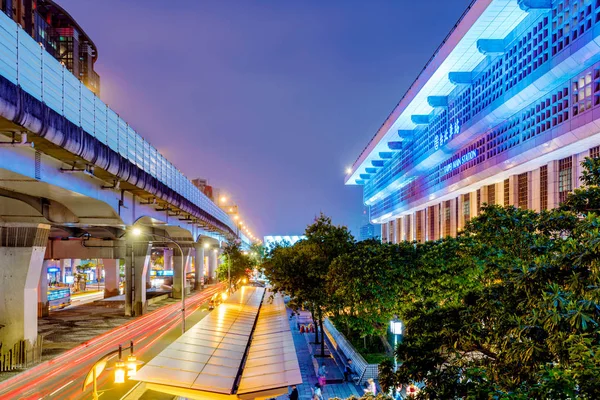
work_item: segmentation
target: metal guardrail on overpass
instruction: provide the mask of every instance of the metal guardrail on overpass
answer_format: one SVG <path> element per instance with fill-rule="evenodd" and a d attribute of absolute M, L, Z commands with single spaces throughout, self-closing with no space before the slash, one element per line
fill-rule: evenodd
<path fill-rule="evenodd" d="M 200 208 L 204 210 L 235 231 L 235 224 L 226 212 L 215 204 L 158 151 L 83 84 L 57 60 L 47 52 L 13 21 L 0 12 L 0 74 L 12 83 L 19 86 L 34 98 L 44 103 L 50 108 L 117 153 Z"/>

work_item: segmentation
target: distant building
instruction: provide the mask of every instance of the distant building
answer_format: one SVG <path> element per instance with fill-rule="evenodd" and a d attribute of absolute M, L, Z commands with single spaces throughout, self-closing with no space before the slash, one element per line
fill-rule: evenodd
<path fill-rule="evenodd" d="M 212 186 L 208 185 L 208 180 L 203 178 L 197 178 L 192 180 L 192 184 L 195 186 L 214 202 L 216 200 L 215 199 Z"/>
<path fill-rule="evenodd" d="M 293 235 L 291 236 L 287 235 L 280 236 L 282 235 L 276 235 L 272 236 L 265 236 L 263 241 L 265 248 L 268 249 L 274 245 L 279 244 L 287 244 L 292 245 L 301 240 L 306 239 L 306 236 L 300 235 Z"/>
<path fill-rule="evenodd" d="M 374 224 L 368 223 L 369 224 L 362 225 L 360 228 L 359 240 L 361 241 L 375 238 L 379 236 L 375 233 L 376 228 Z"/>
<path fill-rule="evenodd" d="M 100 78 L 94 70 L 94 64 L 97 59 L 98 54 L 96 46 L 70 14 L 52 0 L 0 0 L 0 11 L 7 15 L 20 25 L 24 30 L 58 60 L 64 64 L 66 68 L 83 82 L 85 86 L 97 95 L 100 95 Z"/>

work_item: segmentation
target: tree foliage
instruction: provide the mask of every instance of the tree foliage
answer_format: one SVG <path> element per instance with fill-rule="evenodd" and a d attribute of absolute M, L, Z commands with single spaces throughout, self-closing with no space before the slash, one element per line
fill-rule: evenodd
<path fill-rule="evenodd" d="M 539 212 L 512 207 L 484 206 L 480 215 L 470 220 L 458 237 L 423 243 L 382 244 L 375 241 L 356 242 L 343 228 L 332 226 L 329 219 L 323 216 L 307 229 L 308 239 L 293 246 L 280 246 L 271 251 L 266 261 L 266 271 L 275 288 L 287 292 L 300 304 L 307 305 L 319 319 L 329 316 L 346 331 L 363 337 L 384 334 L 390 317 L 398 315 L 405 325 L 404 341 L 394 350 L 400 366 L 394 373 L 389 362 L 383 362 L 380 384 L 387 389 L 420 381 L 424 386 L 417 396 L 422 399 L 599 399 L 600 393 L 600 160 L 586 159 L 583 163 L 582 187 L 575 189 L 558 209 Z"/>
<path fill-rule="evenodd" d="M 217 270 L 217 276 L 220 281 L 227 281 L 229 274 L 231 278 L 231 282 L 234 283 L 243 278 L 247 278 L 254 265 L 254 264 L 249 255 L 243 253 L 239 242 L 233 240 L 229 240 L 223 249 L 222 262 Z"/>

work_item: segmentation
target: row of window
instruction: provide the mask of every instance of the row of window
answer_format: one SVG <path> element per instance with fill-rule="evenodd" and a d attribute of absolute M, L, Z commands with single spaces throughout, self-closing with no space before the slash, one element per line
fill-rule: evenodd
<path fill-rule="evenodd" d="M 461 215 L 466 224 L 472 217 L 472 197 L 470 193 L 461 195 L 458 199 L 444 201 L 437 208 L 437 218 L 432 217 L 436 214 L 436 206 L 430 206 L 415 213 L 415 231 L 413 236 L 410 218 L 405 217 L 385 224 L 382 233 L 384 241 L 395 242 L 397 231 L 399 240 L 403 238 L 422 242 L 427 239 L 424 234 L 427 228 L 427 238 L 436 238 L 436 220 L 439 225 L 437 232 L 441 232 L 443 236 L 452 236 L 452 218 L 454 214 L 454 222 L 458 221 Z M 514 189 L 516 194 L 514 205 L 524 209 L 531 208 L 531 193 L 539 192 L 539 210 L 548 210 L 549 179 L 548 174 L 548 166 L 544 165 L 539 168 L 539 187 L 533 187 L 530 171 L 516 176 Z M 569 156 L 560 160 L 556 164 L 557 168 L 555 177 L 559 203 L 565 202 L 568 194 L 573 191 L 573 157 Z M 485 190 L 479 189 L 475 192 L 476 210 L 476 216 L 480 213 L 482 203 L 497 204 L 496 184 L 485 186 Z M 511 179 L 505 179 L 502 184 L 504 204 L 514 204 L 511 200 Z M 600 158 L 600 145 L 590 149 L 589 154 L 590 158 Z M 486 193 L 485 199 L 481 197 Z M 401 230 L 404 234 L 400 234 Z"/>

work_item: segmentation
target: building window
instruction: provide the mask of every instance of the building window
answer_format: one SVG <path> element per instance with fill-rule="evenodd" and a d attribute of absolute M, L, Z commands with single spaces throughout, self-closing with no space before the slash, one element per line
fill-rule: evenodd
<path fill-rule="evenodd" d="M 470 194 L 464 194 L 463 197 L 463 213 L 465 225 L 470 219 Z"/>
<path fill-rule="evenodd" d="M 382 227 L 382 242 L 387 242 L 387 224 L 383 224 Z"/>
<path fill-rule="evenodd" d="M 412 241 L 411 219 L 411 215 L 408 215 L 405 217 L 406 221 L 406 229 L 407 227 L 406 236 L 406 240 L 408 241 Z"/>
<path fill-rule="evenodd" d="M 395 224 L 393 220 L 389 222 L 389 242 L 394 243 L 395 243 Z"/>
<path fill-rule="evenodd" d="M 600 158 L 600 146 L 597 146 L 590 149 L 590 157 L 593 158 Z"/>
<path fill-rule="evenodd" d="M 494 184 L 490 185 L 488 185 L 487 196 L 487 204 L 490 205 L 494 205 L 496 201 L 496 193 L 495 191 L 496 185 Z"/>
<path fill-rule="evenodd" d="M 478 189 L 476 192 L 476 203 L 477 215 L 481 214 L 480 213 L 481 207 L 481 189 Z"/>
<path fill-rule="evenodd" d="M 548 169 L 547 165 L 543 165 L 545 166 L 540 167 L 540 210 L 547 210 L 548 206 Z"/>
<path fill-rule="evenodd" d="M 423 232 L 422 215 L 424 211 L 417 211 L 416 214 L 416 239 L 419 243 L 423 241 Z"/>
<path fill-rule="evenodd" d="M 559 163 L 558 189 L 559 195 L 559 202 L 561 203 L 565 201 L 569 192 L 571 192 L 572 188 L 572 157 L 568 157 L 558 161 Z"/>
<path fill-rule="evenodd" d="M 451 222 L 450 224 L 451 216 L 451 203 L 450 201 L 446 201 L 445 203 L 444 201 L 444 223 L 445 227 L 444 232 L 444 236 L 450 236 L 451 232 Z"/>
<path fill-rule="evenodd" d="M 524 209 L 528 209 L 528 176 L 527 172 L 522 174 L 518 175 L 518 207 Z"/>
<path fill-rule="evenodd" d="M 504 182 L 504 206 L 508 206 L 510 202 L 510 184 L 509 179 L 505 179 Z"/>

